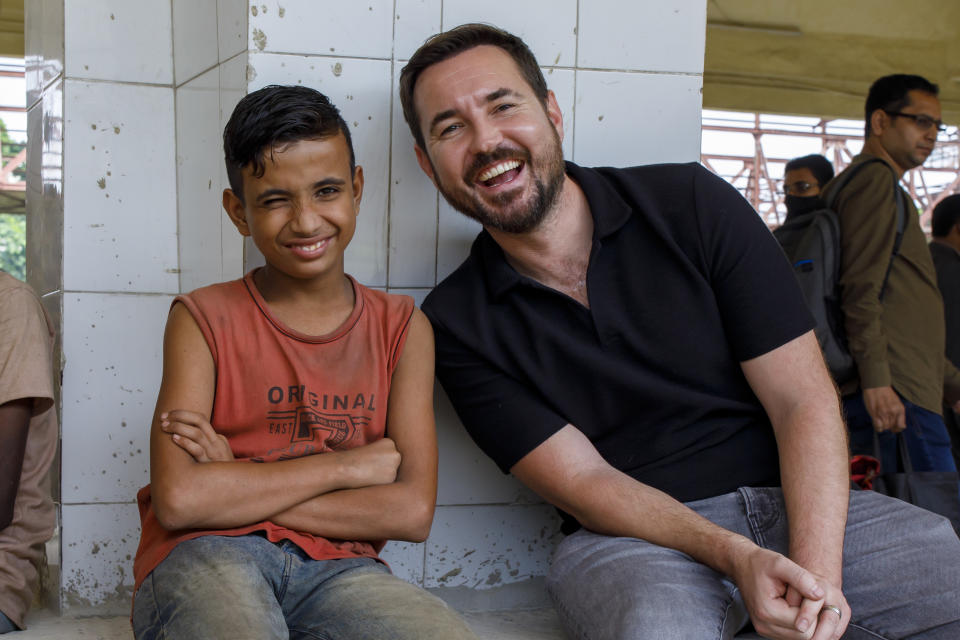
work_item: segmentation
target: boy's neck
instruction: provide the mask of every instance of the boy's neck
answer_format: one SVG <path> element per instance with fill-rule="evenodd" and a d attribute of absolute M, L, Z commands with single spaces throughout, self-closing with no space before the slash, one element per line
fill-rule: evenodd
<path fill-rule="evenodd" d="M 307 335 L 324 335 L 334 331 L 353 313 L 355 298 L 352 282 L 341 270 L 327 277 L 310 280 L 291 278 L 268 264 L 254 273 L 254 283 L 273 315 L 289 328 Z"/>

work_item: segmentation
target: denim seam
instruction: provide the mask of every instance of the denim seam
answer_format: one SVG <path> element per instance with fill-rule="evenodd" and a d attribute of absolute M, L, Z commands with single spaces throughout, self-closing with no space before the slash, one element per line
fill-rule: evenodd
<path fill-rule="evenodd" d="M 155 619 L 159 628 L 160 636 L 160 640 L 164 640 L 167 636 L 164 622 L 160 615 L 160 610 L 155 591 L 155 583 L 153 574 L 152 573 L 147 578 L 150 582 L 149 589 L 153 607 L 153 616 Z"/>
<path fill-rule="evenodd" d="M 848 629 L 852 627 L 870 635 L 871 636 L 880 640 L 890 640 L 888 636 L 881 635 L 871 630 L 859 625 L 855 624 L 851 621 L 848 625 Z"/>
<path fill-rule="evenodd" d="M 749 526 L 754 538 L 754 542 L 759 546 L 766 548 L 764 538 L 760 524 L 757 520 L 751 494 L 741 487 L 738 492 L 744 504 L 744 512 Z"/>
<path fill-rule="evenodd" d="M 736 599 L 736 595 L 740 590 L 734 585 L 730 594 L 731 596 L 726 608 L 725 608 L 720 621 L 717 638 L 720 640 L 723 638 L 723 633 L 730 610 L 734 606 Z M 734 634 L 738 633 L 739 629 L 734 631 Z"/>
<path fill-rule="evenodd" d="M 319 640 L 332 640 L 332 637 L 322 633 L 317 633 L 312 630 L 289 627 L 289 631 L 292 638 L 294 633 L 301 634 Z"/>
<path fill-rule="evenodd" d="M 572 615 L 571 611 L 563 602 L 560 598 L 553 595 L 548 588 L 548 592 L 558 612 L 562 614 L 561 618 L 564 628 L 568 631 L 573 631 L 576 636 L 581 640 L 590 640 L 588 635 L 581 626 L 578 620 Z M 571 625 L 574 628 L 570 629 Z"/>

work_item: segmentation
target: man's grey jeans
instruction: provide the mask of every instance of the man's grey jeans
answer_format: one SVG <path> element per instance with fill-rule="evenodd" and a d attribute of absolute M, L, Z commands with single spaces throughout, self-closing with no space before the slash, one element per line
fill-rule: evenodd
<path fill-rule="evenodd" d="M 548 578 L 548 588 L 571 638 L 595 640 L 731 640 L 750 619 L 737 587 L 727 578 L 683 553 L 631 538 L 615 538 L 581 530 L 565 539 L 557 549 Z M 947 519 L 871 491 L 852 491 L 844 547 L 843 591 L 852 610 L 852 621 L 843 637 L 847 640 L 960 640 L 960 542 Z M 718 525 L 748 537 L 761 546 L 786 554 L 789 535 L 781 489 L 745 488 L 733 493 L 689 503 L 691 508 Z"/>

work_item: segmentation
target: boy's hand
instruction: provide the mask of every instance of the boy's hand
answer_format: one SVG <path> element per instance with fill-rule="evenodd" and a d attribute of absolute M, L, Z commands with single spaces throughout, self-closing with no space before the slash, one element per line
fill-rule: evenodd
<path fill-rule="evenodd" d="M 396 479 L 397 473 L 401 460 L 401 456 L 392 439 L 385 437 L 372 443 L 347 450 L 342 450 L 335 453 L 341 458 L 346 476 L 352 479 L 350 483 L 352 488 L 357 488 L 374 485 L 392 484 Z"/>
<path fill-rule="evenodd" d="M 228 441 L 225 436 L 217 433 L 206 419 L 199 413 L 182 410 L 175 410 L 161 414 L 160 428 L 165 432 L 171 434 L 173 441 L 193 457 L 196 462 L 222 462 L 233 461 L 234 457 Z"/>

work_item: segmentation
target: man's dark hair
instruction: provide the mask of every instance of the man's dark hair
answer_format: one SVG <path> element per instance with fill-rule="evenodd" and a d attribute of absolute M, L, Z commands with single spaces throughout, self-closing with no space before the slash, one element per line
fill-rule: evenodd
<path fill-rule="evenodd" d="M 525 43 L 518 37 L 491 25 L 470 22 L 432 36 L 417 50 L 402 70 L 399 83 L 401 100 L 404 116 L 418 146 L 425 148 L 424 136 L 420 128 L 413 97 L 415 85 L 421 73 L 427 68 L 472 48 L 483 45 L 496 46 L 508 53 L 517 65 L 521 74 L 542 104 L 546 105 L 548 88 L 535 57 Z"/>
<path fill-rule="evenodd" d="M 944 199 L 937 204 L 932 214 L 932 234 L 934 237 L 941 238 L 948 236 L 952 228 L 960 222 L 960 194 L 954 194 Z"/>
<path fill-rule="evenodd" d="M 260 177 L 264 174 L 266 157 L 283 146 L 304 140 L 318 140 L 336 136 L 338 132 L 343 134 L 348 148 L 351 176 L 355 170 L 355 158 L 350 131 L 337 109 L 325 95 L 311 88 L 300 86 L 270 85 L 248 94 L 236 106 L 222 134 L 226 169 L 230 186 L 235 195 L 243 202 L 242 168 L 252 164 L 254 177 Z"/>
<path fill-rule="evenodd" d="M 939 87 L 920 76 L 907 74 L 894 74 L 879 78 L 872 85 L 868 93 L 865 105 L 865 139 L 871 136 L 871 116 L 878 109 L 896 112 L 901 111 L 910 104 L 909 91 L 916 90 L 935 96 L 939 94 Z"/>
<path fill-rule="evenodd" d="M 832 164 L 825 156 L 818 154 L 811 154 L 804 156 L 795 158 L 787 162 L 784 169 L 784 173 L 790 171 L 804 168 L 809 169 L 817 181 L 821 188 L 834 177 L 834 169 Z"/>

